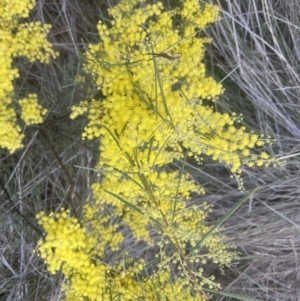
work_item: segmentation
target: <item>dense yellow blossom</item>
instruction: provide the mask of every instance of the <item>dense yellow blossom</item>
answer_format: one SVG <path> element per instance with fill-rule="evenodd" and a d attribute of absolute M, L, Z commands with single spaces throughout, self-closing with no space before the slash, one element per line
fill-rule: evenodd
<path fill-rule="evenodd" d="M 93 100 L 86 109 L 82 109 L 83 103 L 72 108 L 72 118 L 84 113 L 88 116 L 89 122 L 85 128 L 82 138 L 102 137 L 100 148 L 101 156 L 98 167 L 107 170 L 116 169 L 131 172 L 150 172 L 156 166 L 162 166 L 176 159 L 182 159 L 183 148 L 189 149 L 189 156 L 194 156 L 197 160 L 200 155 L 207 155 L 229 167 L 232 173 L 239 174 L 243 163 L 250 166 L 258 160 L 260 165 L 261 157 L 249 154 L 255 146 L 265 144 L 256 134 L 247 133 L 245 127 L 239 127 L 237 122 L 242 118 L 215 112 L 206 100 L 213 100 L 223 92 L 222 86 L 206 75 L 203 62 L 204 44 L 211 41 L 207 38 L 199 38 L 200 30 L 218 18 L 218 7 L 207 5 L 200 9 L 197 0 L 182 1 L 180 8 L 165 12 L 161 3 L 136 7 L 137 1 L 121 2 L 109 12 L 113 16 L 112 27 L 99 21 L 98 30 L 101 41 L 97 44 L 90 45 L 86 55 L 85 70 L 93 75 L 96 84 L 105 96 L 103 100 Z M 269 160 L 264 156 L 263 162 L 268 164 Z"/>
<path fill-rule="evenodd" d="M 27 18 L 29 15 L 30 10 L 32 10 L 34 6 L 35 2 L 35 0 L 22 0 L 24 1 L 16 0 L 0 0 L 0 29 L 15 29 L 18 23 L 17 18 Z"/>
<path fill-rule="evenodd" d="M 43 119 L 43 115 L 47 114 L 47 110 L 42 108 L 42 106 L 38 104 L 38 100 L 36 94 L 29 94 L 28 97 L 23 99 L 19 100 L 19 104 L 21 107 L 21 119 L 23 119 L 27 126 L 28 125 L 42 123 Z"/>
<path fill-rule="evenodd" d="M 143 296 L 144 300 L 187 300 L 195 300 L 195 298 L 190 293 L 190 289 L 186 287 L 186 282 L 179 278 L 175 281 L 170 280 L 170 276 L 169 272 L 163 269 L 147 278 L 144 272 L 145 267 L 142 260 L 133 262 L 129 266 L 125 263 L 119 263 L 112 267 L 102 261 L 103 251 L 98 249 L 98 244 L 102 243 L 100 239 L 102 232 L 99 233 L 98 239 L 93 238 L 79 223 L 75 218 L 70 218 L 68 210 L 62 209 L 58 212 L 47 217 L 42 211 L 37 217 L 39 224 L 44 227 L 46 234 L 45 240 L 39 240 L 39 254 L 45 261 L 48 265 L 48 270 L 53 274 L 60 270 L 64 273 L 66 280 L 64 287 L 66 294 L 65 300 L 70 300 L 74 301 L 79 300 L 139 300 Z M 206 300 L 199 294 L 196 300 L 203 301 Z M 103 241 L 108 242 L 104 237 Z"/>
<path fill-rule="evenodd" d="M 1 101 L 0 102 L 0 138 L 1 144 L 0 142 L 1 147 L 5 148 L 13 152 L 18 148 L 22 147 L 22 140 L 24 137 L 21 128 L 17 123 L 16 113 L 14 109 L 9 106 L 11 99 L 0 96 Z M 1 84 L 1 78 L 0 80 L 0 86 Z"/>
<path fill-rule="evenodd" d="M 111 18 L 110 25 L 100 21 L 97 27 L 101 42 L 89 46 L 85 56 L 84 70 L 93 76 L 94 82 L 103 95 L 102 99 L 87 99 L 72 108 L 71 119 L 86 113 L 88 122 L 82 135 L 83 139 L 100 138 L 100 156 L 96 167 L 103 176 L 101 183 L 92 184 L 93 198 L 85 204 L 80 224 L 63 211 L 52 216 L 38 215 L 39 221 L 46 231 L 45 240 L 39 243 L 39 254 L 47 261 L 50 271 L 54 272 L 60 269 L 68 280 L 65 289 L 66 300 L 205 300 L 204 287 L 219 288 L 212 275 L 205 278 L 202 266 L 209 260 L 220 266 L 227 265 L 237 256 L 220 233 L 208 233 L 212 228 L 205 223 L 211 209 L 203 200 L 201 205 L 189 204 L 193 194 L 202 195 L 205 191 L 183 170 L 175 171 L 167 165 L 177 159 L 185 160 L 188 155 L 199 161 L 205 155 L 226 165 L 238 178 L 243 164 L 264 165 L 269 159 L 267 153 L 253 154 L 253 148 L 264 143 L 263 137 L 247 132 L 245 127 L 239 126 L 240 116 L 215 112 L 210 104 L 223 92 L 223 87 L 212 78 L 206 76 L 203 60 L 205 43 L 209 43 L 210 39 L 201 36 L 202 29 L 219 18 L 218 7 L 206 4 L 201 7 L 197 0 L 179 1 L 179 7 L 165 11 L 161 2 L 149 5 L 140 0 L 122 0 L 109 11 Z M 157 247 L 156 262 L 151 273 L 147 272 L 147 263 L 138 261 L 129 265 L 121 264 L 116 261 L 108 262 L 107 254 L 121 253 L 124 246 L 124 233 L 129 237 Z"/>
<path fill-rule="evenodd" d="M 13 82 L 19 75 L 18 70 L 13 67 L 13 58 L 19 56 L 25 57 L 31 62 L 37 60 L 48 64 L 50 57 L 54 57 L 58 54 L 53 51 L 51 44 L 46 39 L 50 29 L 50 25 L 43 25 L 39 22 L 26 23 L 20 24 L 18 19 L 29 17 L 29 13 L 36 1 L 30 0 L 25 0 L 21 1 L 13 0 L 0 0 L 0 106 L 1 110 L 0 123 L 0 147 L 5 148 L 11 153 L 22 146 L 23 135 L 17 119 L 17 112 L 18 108 L 15 102 L 13 102 L 14 97 L 14 89 Z M 30 94 L 27 99 L 27 101 L 23 100 L 20 104 L 23 108 L 21 113 L 22 117 L 27 124 L 39 123 L 42 122 L 42 116 L 47 112 L 36 103 L 36 95 Z"/>

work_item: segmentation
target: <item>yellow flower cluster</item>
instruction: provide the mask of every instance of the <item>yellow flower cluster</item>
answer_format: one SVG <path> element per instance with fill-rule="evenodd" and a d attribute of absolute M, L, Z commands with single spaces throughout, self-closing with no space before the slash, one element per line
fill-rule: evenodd
<path fill-rule="evenodd" d="M 221 266 L 229 264 L 237 255 L 228 250 L 232 247 L 224 242 L 224 237 L 218 233 L 212 233 L 201 241 L 211 228 L 205 222 L 211 208 L 204 203 L 200 206 L 188 204 L 192 194 L 203 194 L 204 190 L 194 183 L 183 167 L 180 172 L 168 169 L 168 164 L 177 159 L 185 160 L 188 156 L 198 159 L 205 155 L 228 166 L 234 174 L 240 175 L 242 164 L 259 165 L 268 161 L 268 154 L 262 153 L 258 156 L 251 153 L 252 149 L 265 143 L 260 136 L 246 132 L 245 128 L 237 125 L 241 118 L 216 112 L 208 104 L 223 92 L 222 86 L 206 75 L 203 62 L 204 44 L 211 40 L 201 37 L 201 29 L 218 19 L 218 8 L 207 4 L 200 8 L 198 0 L 179 1 L 179 7 L 166 11 L 160 2 L 150 5 L 140 0 L 121 0 L 115 7 L 109 10 L 112 19 L 109 25 L 99 22 L 98 27 L 100 42 L 89 47 L 85 55 L 84 70 L 93 76 L 95 84 L 102 91 L 103 99 L 85 100 L 72 108 L 71 118 L 86 114 L 89 119 L 82 136 L 87 139 L 100 138 L 100 156 L 96 168 L 105 175 L 101 183 L 92 184 L 93 200 L 84 205 L 84 214 L 80 221 L 82 228 L 76 238 L 69 233 L 67 243 L 57 254 L 64 259 L 64 263 L 54 256 L 51 248 L 58 248 L 55 238 L 60 242 L 64 227 L 68 228 L 72 218 L 66 218 L 59 225 L 60 215 L 38 217 L 47 233 L 46 240 L 40 243 L 41 256 L 48 261 L 51 272 L 60 268 L 69 282 L 65 288 L 66 300 L 189 300 L 204 300 L 203 287 L 217 288 L 213 276 L 205 277 L 201 266 L 209 260 Z M 133 238 L 160 247 L 154 274 L 141 277 L 142 270 L 133 265 L 138 274 L 113 262 L 111 270 L 103 259 L 107 250 L 120 252 L 123 240 L 122 230 L 130 228 Z M 72 264 L 73 255 L 60 255 L 65 247 L 67 253 L 78 249 L 78 242 L 90 238 L 94 245 L 84 249 L 83 253 L 90 256 L 93 264 L 90 270 L 99 269 L 94 275 L 95 281 L 91 282 L 88 269 L 80 268 L 82 259 L 91 267 L 89 260 L 78 255 L 76 272 L 68 273 L 63 269 Z M 158 244 L 149 233 L 149 229 L 161 235 Z M 157 279 L 159 290 L 152 290 Z M 104 291 L 111 294 L 107 298 Z M 107 278 L 101 279 L 105 273 Z M 175 269 L 176 275 L 171 274 Z"/>
<path fill-rule="evenodd" d="M 95 83 L 106 97 L 100 101 L 93 100 L 88 109 L 82 110 L 79 105 L 72 108 L 72 118 L 87 112 L 89 122 L 84 130 L 83 138 L 103 137 L 100 148 L 101 158 L 99 169 L 115 169 L 133 172 L 151 172 L 154 166 L 162 166 L 176 159 L 181 159 L 183 148 L 189 149 L 189 156 L 207 155 L 229 167 L 232 173 L 240 175 L 242 163 L 251 166 L 255 165 L 269 164 L 270 160 L 265 154 L 259 156 L 251 154 L 251 149 L 264 143 L 262 138 L 254 134 L 246 132 L 244 127 L 236 127 L 236 116 L 214 112 L 204 99 L 213 100 L 222 93 L 222 86 L 209 77 L 205 77 L 205 67 L 202 61 L 204 53 L 204 43 L 208 43 L 210 39 L 198 37 L 202 28 L 218 18 L 218 10 L 215 6 L 207 5 L 201 10 L 197 0 L 182 1 L 181 7 L 170 11 L 164 11 L 161 3 L 139 7 L 134 6 L 141 1 L 123 1 L 109 12 L 114 17 L 111 28 L 99 21 L 98 30 L 101 40 L 99 44 L 90 45 L 86 55 L 85 70 L 94 76 Z M 132 160 L 139 164 L 132 164 Z"/>
<path fill-rule="evenodd" d="M 27 125 L 42 123 L 43 119 L 43 115 L 47 114 L 47 109 L 43 108 L 38 103 L 37 95 L 35 94 L 29 94 L 26 98 L 19 100 L 19 106 L 20 104 L 22 110 L 21 115 L 21 117 Z"/>
<path fill-rule="evenodd" d="M 13 0 L 0 0 L 0 107 L 1 111 L 0 118 L 0 147 L 5 148 L 11 153 L 22 146 L 23 135 L 17 119 L 16 111 L 17 107 L 13 101 L 14 97 L 14 89 L 13 82 L 19 75 L 18 70 L 13 67 L 13 58 L 19 56 L 24 56 L 31 62 L 37 60 L 41 62 L 48 63 L 51 56 L 54 57 L 58 55 L 53 50 L 50 43 L 46 39 L 48 33 L 50 29 L 50 25 L 43 25 L 39 22 L 19 24 L 19 18 L 24 18 L 28 17 L 30 10 L 33 8 L 35 1 L 31 0 L 25 0 L 21 1 Z M 33 104 L 36 100 L 36 96 L 32 94 L 28 96 L 28 101 L 21 102 L 21 106 L 24 106 L 22 117 L 24 121 L 30 124 L 43 121 L 41 117 L 45 112 L 40 106 L 34 105 L 34 111 L 29 110 L 29 103 Z M 33 116 L 34 113 L 38 115 Z"/>
<path fill-rule="evenodd" d="M 195 300 L 186 287 L 186 281 L 178 280 L 172 284 L 169 273 L 163 270 L 149 277 L 145 277 L 144 273 L 144 264 L 142 260 L 134 262 L 127 256 L 127 262 L 131 262 L 130 265 L 125 262 L 121 262 L 112 267 L 102 261 L 103 251 L 99 251 L 97 246 L 102 243 L 92 237 L 80 224 L 78 220 L 69 216 L 69 210 L 62 209 L 58 212 L 47 216 L 42 212 L 37 215 L 38 222 L 45 230 L 47 235 L 45 239 L 38 242 L 39 247 L 38 251 L 40 257 L 44 259 L 48 266 L 50 273 L 55 274 L 58 270 L 62 271 L 66 278 L 66 283 L 64 284 L 65 294 L 65 300 L 79 301 L 88 300 L 98 301 L 125 300 L 140 300 L 141 296 L 145 300 L 168 300 L 167 297 L 171 300 Z M 206 300 L 200 296 L 196 300 L 203 301 Z"/>
<path fill-rule="evenodd" d="M 46 40 L 47 35 L 50 31 L 51 25 L 45 24 L 40 23 L 42 22 L 30 22 L 32 23 L 19 24 L 17 32 L 14 37 L 14 49 L 13 56 L 23 56 L 27 58 L 31 62 L 37 60 L 43 63 L 49 63 L 50 57 L 55 57 L 58 55 L 52 48 L 51 43 Z M 40 51 L 42 47 L 43 51 Z"/>
<path fill-rule="evenodd" d="M 134 237 L 138 240 L 142 239 L 151 244 L 153 243 L 146 228 L 149 222 L 162 225 L 169 224 L 174 224 L 178 225 L 178 231 L 190 214 L 189 210 L 185 210 L 186 203 L 181 200 L 189 201 L 191 193 L 203 194 L 204 190 L 189 180 L 187 175 L 179 176 L 178 172 L 169 173 L 163 172 L 154 172 L 143 178 L 137 175 L 131 175 L 130 179 L 123 179 L 119 181 L 117 186 L 114 177 L 107 176 L 101 184 L 95 183 L 91 186 L 95 197 L 94 212 L 104 210 L 106 204 L 111 204 L 114 209 L 114 215 L 122 218 L 123 223 L 130 227 Z M 113 195 L 117 195 L 124 200 L 129 201 L 132 206 L 136 206 L 140 210 L 123 210 L 127 207 L 118 199 Z M 97 226 L 98 220 L 94 222 L 93 229 Z M 143 185 L 147 185 L 149 189 L 147 191 Z M 148 218 L 143 218 L 143 215 Z"/>
<path fill-rule="evenodd" d="M 16 0 L 0 0 L 0 29 L 15 29 L 17 26 L 18 22 L 18 18 L 27 18 L 29 14 L 29 12 L 33 9 L 35 2 L 35 0 L 22 0 L 24 1 Z"/>

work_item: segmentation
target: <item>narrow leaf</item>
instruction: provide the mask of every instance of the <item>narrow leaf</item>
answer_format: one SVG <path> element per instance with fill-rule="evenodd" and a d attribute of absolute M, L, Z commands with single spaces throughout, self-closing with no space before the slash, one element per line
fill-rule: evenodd
<path fill-rule="evenodd" d="M 204 291 L 216 294 L 233 298 L 238 300 L 249 301 L 264 301 L 264 300 L 251 297 L 247 296 L 245 296 L 233 293 L 229 293 L 227 292 L 221 291 L 210 289 L 201 288 L 204 290 Z"/>

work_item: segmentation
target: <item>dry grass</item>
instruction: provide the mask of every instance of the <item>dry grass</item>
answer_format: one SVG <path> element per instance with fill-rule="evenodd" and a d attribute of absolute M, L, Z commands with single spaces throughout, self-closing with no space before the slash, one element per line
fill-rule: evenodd
<path fill-rule="evenodd" d="M 299 47 L 300 25 L 299 21 L 300 5 L 295 1 L 252 1 L 213 1 L 222 8 L 223 20 L 206 31 L 215 38 L 208 50 L 207 60 L 211 68 L 211 73 L 220 80 L 228 76 L 223 82 L 226 91 L 220 102 L 216 106 L 224 110 L 244 113 L 244 122 L 249 128 L 278 139 L 270 151 L 275 156 L 290 156 L 299 152 L 300 148 L 299 141 L 300 134 L 299 125 L 300 110 L 299 69 L 300 56 Z M 265 300 L 300 300 L 299 282 L 300 276 L 299 256 L 300 252 L 299 179 L 299 161 L 297 156 L 289 158 L 285 167 L 250 170 L 245 170 L 245 184 L 248 189 L 259 184 L 261 188 L 254 196 L 248 207 L 243 208 L 227 222 L 226 233 L 240 249 L 243 255 L 230 280 L 227 275 L 225 290 L 240 293 Z M 213 214 L 222 215 L 241 197 L 233 190 L 224 185 L 212 194 L 207 193 L 209 199 L 217 205 Z M 230 300 L 230 298 L 216 298 L 220 300 Z M 221 179 L 216 175 L 216 183 Z"/>
<path fill-rule="evenodd" d="M 60 0 L 40 0 L 31 17 L 53 25 L 50 39 L 61 54 L 59 58 L 48 66 L 37 64 L 30 65 L 22 60 L 16 62 L 21 71 L 22 79 L 17 85 L 39 94 L 42 104 L 51 110 L 44 125 L 26 130 L 25 148 L 10 157 L 2 150 L 0 156 L 1 163 L 0 244 L 0 301 L 59 300 L 61 296 L 60 285 L 63 280 L 61 276 L 50 277 L 42 261 L 32 253 L 40 234 L 36 229 L 34 215 L 41 210 L 58 210 L 61 206 L 70 207 L 75 215 L 79 215 L 81 202 L 89 196 L 89 183 L 99 180 L 93 172 L 85 169 L 77 169 L 74 165 L 92 167 L 97 154 L 94 143 L 82 143 L 79 135 L 85 120 L 70 121 L 68 117 L 70 106 L 86 97 L 87 85 L 74 84 L 73 77 L 80 73 L 80 59 L 86 43 L 97 41 L 96 26 L 97 20 L 106 15 L 106 8 L 115 1 L 103 0 L 78 1 Z M 300 62 L 300 28 L 299 24 L 300 6 L 296 0 L 260 1 L 224 1 L 214 0 L 222 9 L 222 20 L 207 29 L 206 33 L 215 40 L 208 48 L 206 57 L 208 70 L 216 79 L 223 82 L 226 92 L 215 105 L 217 110 L 244 113 L 244 122 L 250 129 L 273 136 L 277 141 L 269 151 L 275 156 L 290 156 L 300 151 L 300 132 L 299 128 L 300 112 L 299 66 Z M 285 167 L 245 170 L 244 179 L 246 190 L 261 186 L 249 203 L 242 208 L 226 222 L 225 231 L 231 241 L 237 245 L 241 253 L 241 260 L 223 275 L 218 275 L 224 290 L 270 301 L 300 301 L 300 263 L 298 257 L 300 253 L 300 224 L 299 163 L 296 155 L 288 159 Z M 211 162 L 200 168 L 192 164 L 187 164 L 195 179 L 206 188 L 206 200 L 214 205 L 212 221 L 224 215 L 243 195 L 236 190 L 236 185 L 225 169 Z M 216 296 L 214 300 L 234 300 L 229 297 Z M 167 0 L 166 4 L 171 5 L 173 1 Z"/>

